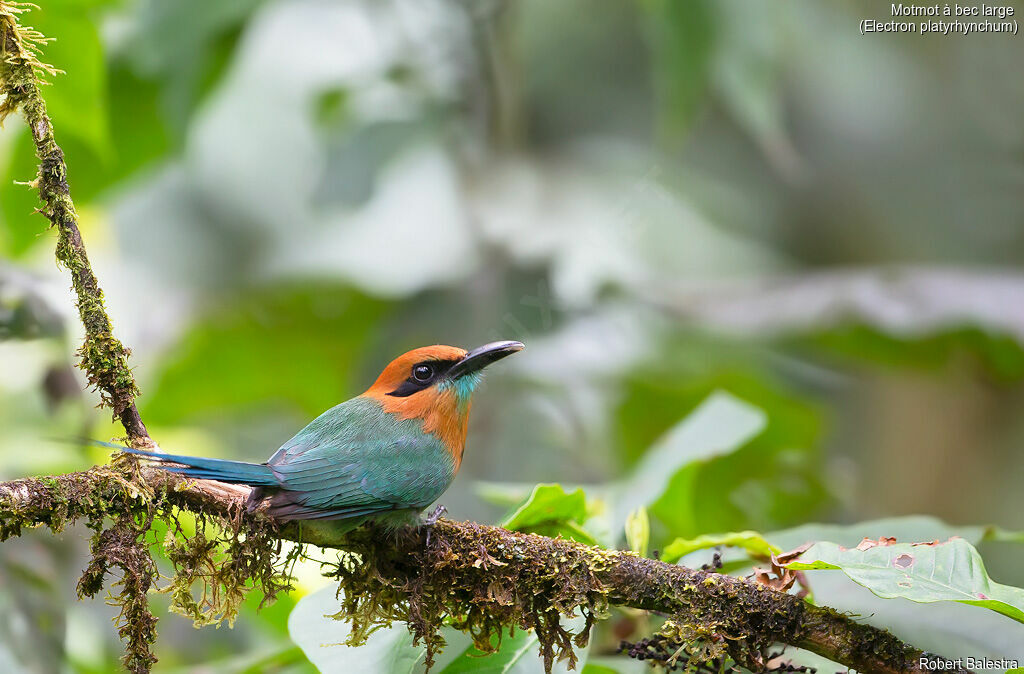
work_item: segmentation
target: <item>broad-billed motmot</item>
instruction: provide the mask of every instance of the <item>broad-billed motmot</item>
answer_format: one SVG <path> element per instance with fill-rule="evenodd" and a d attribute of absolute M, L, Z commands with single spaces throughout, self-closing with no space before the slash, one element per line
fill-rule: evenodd
<path fill-rule="evenodd" d="M 468 352 L 460 348 L 440 345 L 424 347 L 407 352 L 390 363 L 366 392 L 326 411 L 288 440 L 264 464 L 157 453 L 126 448 L 121 449 L 164 464 L 163 469 L 190 477 L 253 486 L 247 506 L 251 511 L 266 503 L 266 514 L 281 520 L 342 520 L 355 526 L 370 518 L 394 524 L 415 521 L 419 513 L 445 492 L 458 472 L 464 451 L 472 393 L 482 379 L 482 368 L 523 348 L 522 342 L 503 341 L 488 344 Z"/>

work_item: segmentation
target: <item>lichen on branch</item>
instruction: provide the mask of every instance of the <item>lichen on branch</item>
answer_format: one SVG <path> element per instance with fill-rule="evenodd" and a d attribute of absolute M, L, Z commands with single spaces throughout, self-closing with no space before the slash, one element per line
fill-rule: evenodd
<path fill-rule="evenodd" d="M 151 647 L 156 638 L 156 617 L 150 612 L 148 594 L 152 591 L 169 594 L 171 611 L 191 618 L 197 626 L 233 621 L 249 590 L 258 589 L 266 602 L 272 602 L 279 592 L 291 589 L 290 569 L 302 546 L 292 546 L 286 551 L 274 523 L 264 518 L 243 518 L 244 507 L 239 499 L 219 500 L 195 488 L 183 489 L 185 483 L 159 471 L 139 470 L 132 459 L 118 469 L 104 466 L 66 475 L 21 480 L 0 484 L 0 542 L 22 534 L 24 529 L 45 526 L 57 534 L 76 521 L 92 529 L 91 558 L 78 583 L 79 597 L 94 597 L 102 590 L 113 567 L 119 571 L 117 594 L 108 600 L 119 607 L 118 632 L 125 641 L 124 665 L 130 672 L 148 672 L 155 659 Z M 157 572 L 157 554 L 171 562 L 171 575 L 165 579 Z"/>
<path fill-rule="evenodd" d="M 56 75 L 59 71 L 39 60 L 39 47 L 48 40 L 35 30 L 20 25 L 17 18 L 29 5 L 0 1 L 0 122 L 16 110 L 21 111 L 29 128 L 39 162 L 38 174 L 30 184 L 37 188 L 43 205 L 37 210 L 48 218 L 57 232 L 56 259 L 70 271 L 79 315 L 85 330 L 85 341 L 79 350 L 80 366 L 86 373 L 89 384 L 101 393 L 101 405 L 110 407 L 116 417 L 120 419 L 133 446 L 147 447 L 153 444 L 133 402 L 139 391 L 128 363 L 130 352 L 114 335 L 111 321 L 106 311 L 102 292 L 90 264 L 78 226 L 78 219 L 70 192 L 64 154 L 56 141 L 41 90 L 43 74 Z"/>
<path fill-rule="evenodd" d="M 515 534 L 500 528 L 441 520 L 432 529 L 429 543 L 422 531 L 398 533 L 390 544 L 380 545 L 378 533 L 366 527 L 340 540 L 340 548 L 354 553 L 341 561 L 335 574 L 340 581 L 341 610 L 338 614 L 353 622 L 352 641 L 359 644 L 374 627 L 395 621 L 406 623 L 416 638 L 427 645 L 427 665 L 444 644 L 438 633 L 444 623 L 471 635 L 478 650 L 489 653 L 498 646 L 502 633 L 512 627 L 536 632 L 547 672 L 557 657 L 576 665 L 575 649 L 586 646 L 590 629 L 598 618 L 607 617 L 609 611 L 608 588 L 598 580 L 598 571 L 608 567 L 608 560 L 621 553 L 578 545 L 553 548 L 552 539 L 532 534 Z M 562 626 L 562 619 L 579 611 L 585 619 L 584 626 L 575 635 Z"/>
<path fill-rule="evenodd" d="M 616 605 L 658 612 L 670 618 L 658 638 L 663 652 L 680 653 L 698 661 L 731 659 L 759 672 L 765 668 L 763 653 L 774 643 L 795 645 L 862 672 L 919 672 L 922 652 L 885 631 L 750 580 L 660 562 L 625 551 L 610 550 L 478 524 L 440 520 L 427 535 L 422 527 L 387 533 L 369 526 L 342 535 L 329 523 L 291 523 L 279 526 L 262 515 L 244 510 L 244 492 L 226 493 L 214 483 L 187 480 L 152 467 L 123 472 L 100 466 L 81 473 L 0 483 L 0 540 L 19 534 L 24 527 L 44 525 L 58 532 L 71 521 L 82 520 L 99 533 L 107 530 L 103 523 L 113 518 L 115 531 L 107 540 L 124 541 L 122 558 L 112 553 L 102 533 L 84 583 L 95 588 L 96 568 L 140 554 L 139 541 L 162 546 L 176 572 L 161 590 L 170 593 L 176 610 L 202 623 L 233 618 L 250 580 L 270 598 L 289 586 L 288 569 L 302 547 L 283 547 L 284 540 L 342 551 L 333 574 L 340 580 L 339 617 L 353 622 L 352 640 L 356 643 L 376 627 L 402 621 L 433 655 L 442 646 L 439 629 L 447 624 L 469 632 L 483 652 L 492 650 L 503 632 L 514 626 L 535 630 L 547 665 L 560 656 L 572 661 L 574 648 L 585 645 L 590 624 Z M 578 613 L 587 617 L 587 627 L 571 634 L 559 617 Z M 168 523 L 168 536 L 159 541 L 145 533 L 150 522 Z M 128 633 L 130 648 L 149 637 Z M 140 664 L 147 650 L 128 652 Z M 131 592 L 121 606 L 138 607 Z M 196 518 L 194 532 L 184 525 L 184 518 Z M 127 563 L 145 576 L 146 564 Z"/>

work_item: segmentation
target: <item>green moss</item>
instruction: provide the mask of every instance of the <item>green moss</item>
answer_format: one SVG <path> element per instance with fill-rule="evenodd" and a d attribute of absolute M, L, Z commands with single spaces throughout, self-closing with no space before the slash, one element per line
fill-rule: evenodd
<path fill-rule="evenodd" d="M 222 513 L 195 512 L 196 530 L 182 526 L 180 505 L 189 492 L 176 490 L 171 482 L 149 485 L 139 473 L 136 461 L 121 462 L 119 469 L 103 467 L 64 476 L 22 480 L 9 484 L 0 495 L 0 541 L 20 534 L 24 528 L 46 526 L 56 533 L 71 523 L 81 521 L 95 531 L 91 544 L 91 558 L 77 585 L 80 597 L 94 597 L 105 587 L 110 570 L 117 567 L 121 579 L 113 584 L 111 603 L 119 606 L 118 631 L 125 643 L 124 665 L 131 672 L 147 672 L 155 660 L 151 647 L 156 637 L 156 617 L 149 611 L 149 592 L 163 592 L 171 596 L 171 611 L 193 618 L 197 625 L 232 623 L 248 591 L 256 587 L 264 596 L 264 602 L 272 602 L 279 591 L 291 589 L 290 567 L 301 550 L 298 546 L 285 555 L 274 524 L 262 518 L 225 517 Z M 153 558 L 158 549 L 172 562 L 170 578 L 161 579 Z M 155 522 L 166 523 L 166 535 L 159 541 L 153 535 Z"/>
<path fill-rule="evenodd" d="M 512 626 L 535 631 L 548 672 L 556 658 L 576 664 L 574 648 L 585 647 L 593 621 L 608 614 L 607 590 L 596 580 L 595 572 L 605 566 L 610 552 L 582 546 L 566 550 L 543 536 L 514 534 L 501 529 L 464 524 L 458 527 L 443 521 L 437 524 L 430 546 L 425 545 L 421 530 L 409 530 L 392 535 L 392 541 L 382 543 L 382 532 L 368 527 L 350 533 L 345 547 L 348 551 L 334 572 L 340 582 L 341 609 L 336 617 L 352 621 L 351 644 L 360 644 L 375 628 L 397 621 L 407 623 L 417 642 L 426 643 L 428 667 L 444 644 L 438 631 L 445 623 L 470 634 L 477 649 L 486 653 L 499 648 L 502 635 Z M 583 628 L 572 634 L 560 621 L 578 611 L 587 619 Z"/>
<path fill-rule="evenodd" d="M 112 334 L 112 326 L 106 312 L 102 293 L 88 260 L 77 225 L 77 215 L 70 195 L 63 152 L 57 144 L 39 87 L 42 74 L 57 74 L 57 70 L 38 61 L 39 47 L 48 40 L 32 29 L 20 26 L 15 18 L 29 6 L 0 1 L 0 122 L 13 111 L 21 109 L 31 132 L 40 163 L 38 175 L 32 184 L 38 188 L 42 206 L 39 210 L 57 229 L 56 259 L 70 271 L 80 317 L 86 332 L 85 340 L 79 351 L 81 368 L 87 373 L 89 384 L 101 393 L 101 404 L 112 408 L 115 415 L 121 414 L 139 393 L 127 361 L 130 352 Z"/>

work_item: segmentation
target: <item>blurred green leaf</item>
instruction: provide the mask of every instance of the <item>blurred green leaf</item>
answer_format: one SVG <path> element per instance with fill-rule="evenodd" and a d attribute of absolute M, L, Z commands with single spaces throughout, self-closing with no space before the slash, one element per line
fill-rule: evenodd
<path fill-rule="evenodd" d="M 294 641 L 321 672 L 370 671 L 382 674 L 409 674 L 422 668 L 421 661 L 425 652 L 425 645 L 413 646 L 411 634 L 406 626 L 399 624 L 373 632 L 362 646 L 352 647 L 343 644 L 350 632 L 349 622 L 332 618 L 340 609 L 335 586 L 330 586 L 300 599 L 289 617 L 289 632 Z M 468 672 L 518 674 L 541 674 L 544 670 L 535 633 L 518 629 L 510 636 L 504 635 L 498 652 L 487 656 L 473 647 L 468 636 L 451 628 L 443 628 L 443 635 L 448 645 L 435 666 L 443 673 Z M 584 621 L 581 617 L 566 619 L 570 630 L 582 629 Z M 552 671 L 562 674 L 568 671 L 566 662 L 556 662 Z M 587 660 L 587 648 L 576 651 L 580 665 Z"/>
<path fill-rule="evenodd" d="M 801 339 L 793 340 L 797 346 L 806 345 L 848 358 L 876 363 L 887 367 L 903 369 L 939 370 L 957 362 L 973 362 L 999 382 L 1010 383 L 1024 379 L 1024 348 L 1013 335 L 996 333 L 974 326 L 962 326 L 915 337 L 893 335 L 866 324 L 852 324 L 833 328 Z"/>
<path fill-rule="evenodd" d="M 666 546 L 661 555 L 662 560 L 670 563 L 674 563 L 684 556 L 696 551 L 720 546 L 740 548 L 744 550 L 752 556 L 766 558 L 773 554 L 781 553 L 782 549 L 770 543 L 759 533 L 751 531 L 703 535 L 693 539 L 677 538 Z"/>
<path fill-rule="evenodd" d="M 646 557 L 648 551 L 650 536 L 650 521 L 646 508 L 641 507 L 631 512 L 627 518 L 625 526 L 626 538 L 629 549 L 637 553 L 642 557 Z"/>
<path fill-rule="evenodd" d="M 664 498 L 665 491 L 683 475 L 693 472 L 706 462 L 737 450 L 763 430 L 766 423 L 765 415 L 761 410 L 723 391 L 714 391 L 694 410 L 662 436 L 647 452 L 629 477 L 617 486 L 613 519 L 613 528 L 620 531 L 628 513 L 642 506 L 647 506 Z"/>
<path fill-rule="evenodd" d="M 24 21 L 54 40 L 43 47 L 42 60 L 66 72 L 44 78 L 50 84 L 41 88 L 57 141 L 64 151 L 73 192 L 77 184 L 76 175 L 89 175 L 89 167 L 99 167 L 110 161 L 112 152 L 108 114 L 106 70 L 98 26 L 99 8 L 110 3 L 98 0 L 52 0 L 24 15 Z M 45 219 L 33 213 L 39 203 L 36 191 L 26 186 L 10 186 L 10 181 L 30 182 L 37 175 L 37 160 L 30 134 L 22 127 L 17 132 L 7 156 L 6 166 L 0 167 L 0 182 L 7 183 L 0 206 L 5 233 L 0 243 L 11 256 L 19 255 L 29 248 L 48 227 Z M 22 119 L 12 119 L 7 128 L 22 126 Z"/>
<path fill-rule="evenodd" d="M 581 674 L 618 674 L 617 670 L 607 666 L 589 663 L 582 668 Z"/>
<path fill-rule="evenodd" d="M 798 522 L 819 509 L 828 497 L 821 475 L 818 446 L 821 424 L 818 410 L 804 402 L 780 392 L 759 372 L 728 369 L 697 377 L 666 363 L 659 369 L 640 368 L 628 379 L 626 399 L 619 411 L 619 438 L 628 435 L 633 428 L 640 437 L 647 437 L 654 423 L 662 423 L 669 410 L 690 410 L 713 391 L 728 391 L 732 399 L 757 410 L 765 425 L 758 431 L 737 439 L 735 446 L 672 473 L 664 472 L 642 487 L 657 499 L 649 506 L 652 519 L 662 525 L 654 544 L 677 537 L 692 538 L 710 531 L 764 530 Z M 736 433 L 741 427 L 727 419 L 717 433 Z"/>
<path fill-rule="evenodd" d="M 179 149 L 180 142 L 173 139 L 166 120 L 159 107 L 160 84 L 158 80 L 143 77 L 134 70 L 133 66 L 122 59 L 114 59 L 109 66 L 108 78 L 110 82 L 110 122 L 114 151 L 114 162 L 93 181 L 86 182 L 82 176 L 76 178 L 74 195 L 77 202 L 91 197 L 144 167 Z"/>
<path fill-rule="evenodd" d="M 344 643 L 350 633 L 350 623 L 332 618 L 340 609 L 336 586 L 329 586 L 300 599 L 290 614 L 288 625 L 292 640 L 300 647 L 307 657 L 321 672 L 370 671 L 382 674 L 412 674 L 425 652 L 425 646 L 413 646 L 411 632 L 403 625 L 397 625 L 391 628 L 377 630 L 371 634 L 362 646 L 348 647 Z"/>
<path fill-rule="evenodd" d="M 153 0 L 139 2 L 134 15 L 136 32 L 124 50 L 123 56 L 140 65 L 140 72 L 160 83 L 162 108 L 175 130 L 183 134 L 191 115 L 203 96 L 214 88 L 226 70 L 246 20 L 263 4 L 264 0 L 241 0 L 225 3 L 209 3 L 202 0 L 180 0 L 170 3 Z M 189 30 L 180 30 L 186 24 Z"/>
<path fill-rule="evenodd" d="M 1005 543 L 1024 543 L 1024 531 L 1012 531 L 1006 530 L 994 525 L 991 525 L 984 528 L 984 533 L 981 541 L 987 541 Z"/>
<path fill-rule="evenodd" d="M 898 543 L 888 545 L 878 544 L 865 549 L 847 548 L 831 542 L 818 542 L 786 567 L 797 570 L 840 569 L 850 578 L 882 598 L 903 598 L 922 603 L 953 601 L 987 608 L 1024 623 L 1024 589 L 1000 584 L 990 579 L 980 556 L 971 544 L 960 538 L 953 538 L 944 543 L 924 544 Z"/>
<path fill-rule="evenodd" d="M 42 60 L 66 72 L 46 79 L 51 84 L 43 89 L 49 115 L 59 140 L 73 134 L 100 158 L 108 155 L 110 150 L 109 130 L 107 116 L 107 94 L 104 52 L 97 24 L 99 7 L 113 3 L 108 0 L 51 0 L 26 15 L 26 21 L 53 41 L 44 46 Z"/>
<path fill-rule="evenodd" d="M 206 663 L 197 668 L 206 671 L 215 671 L 219 674 L 266 674 L 270 672 L 277 674 L 307 674 L 318 670 L 310 663 L 301 649 L 290 642 L 286 642 L 279 645 L 264 644 L 258 653 L 247 652 Z"/>
<path fill-rule="evenodd" d="M 379 371 L 379 363 L 366 362 L 366 352 L 380 320 L 388 313 L 389 304 L 343 288 L 279 286 L 249 293 L 243 300 L 218 307 L 191 329 L 167 357 L 164 369 L 144 411 L 147 421 L 157 424 L 183 423 L 223 415 L 225 411 L 243 412 L 270 405 L 298 408 L 304 416 L 314 416 L 368 386 Z"/>
<path fill-rule="evenodd" d="M 672 0 L 649 0 L 641 4 L 650 14 L 649 25 L 653 39 L 654 67 L 657 89 L 660 99 L 660 126 L 669 138 L 679 138 L 688 130 L 700 106 L 706 99 L 712 51 L 716 32 L 716 26 L 708 4 L 703 0 L 695 0 L 683 3 Z"/>
<path fill-rule="evenodd" d="M 717 28 L 718 39 L 711 67 L 714 88 L 737 122 L 758 144 L 770 162 L 787 177 L 796 177 L 798 159 L 786 132 L 783 113 L 783 89 L 779 84 L 783 73 L 783 56 L 785 45 L 786 7 L 772 7 L 747 3 L 740 0 L 718 0 L 714 5 L 714 23 Z"/>
<path fill-rule="evenodd" d="M 499 649 L 496 653 L 486 654 L 471 645 L 461 652 L 445 667 L 441 670 L 442 674 L 544 674 L 543 660 L 540 656 L 539 642 L 534 632 L 515 628 L 511 635 L 507 634 L 503 635 Z M 556 661 L 552 668 L 552 673 L 565 674 L 570 671 L 566 661 Z M 576 672 L 586 663 L 589 650 L 589 648 L 576 650 L 578 660 Z M 577 617 L 568 620 L 570 630 L 580 630 L 584 623 L 582 619 Z"/>
<path fill-rule="evenodd" d="M 118 181 L 173 149 L 166 125 L 158 109 L 159 83 L 137 76 L 132 66 L 114 54 L 106 64 L 98 36 L 98 5 L 111 3 L 59 0 L 55 6 L 75 5 L 65 13 L 52 11 L 33 12 L 26 16 L 43 18 L 38 26 L 58 39 L 44 50 L 44 58 L 68 73 L 51 78 L 53 85 L 43 88 L 57 141 L 61 145 L 68 168 L 68 180 L 75 203 L 80 209 Z M 21 255 L 41 239 L 52 245 L 43 235 L 48 230 L 45 219 L 33 213 L 39 202 L 35 191 L 26 187 L 7 187 L 0 202 L 3 225 L 0 229 L 0 248 L 13 257 Z M 5 130 L 17 129 L 5 164 L 0 170 L 0 181 L 30 181 L 37 173 L 37 161 L 30 135 L 13 122 Z"/>
<path fill-rule="evenodd" d="M 538 640 L 535 634 L 518 628 L 511 636 L 505 636 L 502 640 L 500 650 L 491 654 L 486 654 L 471 646 L 442 670 L 442 674 L 461 674 L 471 672 L 481 674 L 509 674 L 513 672 L 535 671 L 538 665 L 536 650 Z"/>
<path fill-rule="evenodd" d="M 475 485 L 474 490 L 479 497 L 485 501 L 509 510 L 517 507 L 528 498 L 535 485 L 519 482 L 478 481 Z"/>

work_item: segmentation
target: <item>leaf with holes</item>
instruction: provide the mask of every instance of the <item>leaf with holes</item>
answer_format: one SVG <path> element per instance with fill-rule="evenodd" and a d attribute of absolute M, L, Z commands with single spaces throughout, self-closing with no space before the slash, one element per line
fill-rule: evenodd
<path fill-rule="evenodd" d="M 1024 623 L 1024 589 L 1000 584 L 989 578 L 980 555 L 970 543 L 958 537 L 947 541 L 918 544 L 896 543 L 848 548 L 829 542 L 816 543 L 796 560 L 788 563 L 787 567 L 795 570 L 840 569 L 850 578 L 882 598 L 905 598 L 920 603 L 954 601 L 987 608 Z"/>

